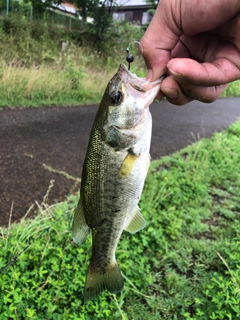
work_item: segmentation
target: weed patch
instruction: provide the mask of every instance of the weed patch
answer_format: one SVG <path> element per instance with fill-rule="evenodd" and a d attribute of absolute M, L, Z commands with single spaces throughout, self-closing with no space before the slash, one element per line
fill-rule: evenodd
<path fill-rule="evenodd" d="M 75 27 L 70 31 L 66 24 L 58 24 L 51 16 L 47 15 L 41 19 L 31 19 L 23 11 L 19 11 L 19 8 L 6 17 L 0 16 L 0 39 L 0 107 L 20 107 L 61 105 L 66 106 L 95 103 L 99 103 L 108 81 L 115 73 L 120 63 L 126 63 L 126 48 L 129 47 L 134 57 L 134 62 L 131 67 L 131 71 L 142 77 L 146 75 L 146 67 L 143 59 L 138 49 L 137 43 L 143 35 L 143 30 L 140 26 L 122 22 L 112 22 L 103 33 L 101 38 L 101 49 L 96 49 L 96 41 L 99 33 L 92 30 L 93 24 L 83 27 L 78 19 L 73 20 Z M 223 93 L 222 97 L 233 97 L 240 96 L 240 86 L 238 80 L 229 85 Z M 64 41 L 65 47 L 63 51 L 61 45 Z"/>
<path fill-rule="evenodd" d="M 108 79 L 112 76 L 112 74 L 89 69 L 85 70 L 81 70 L 72 64 L 71 66 L 68 65 L 63 69 L 59 67 L 54 69 L 45 67 L 37 68 L 22 68 L 8 67 L 2 69 L 2 75 L 0 85 L 0 107 L 6 107 L 22 106 L 22 107 L 46 105 L 46 106 L 55 105 L 73 105 L 93 103 L 99 102 L 107 84 Z"/>
<path fill-rule="evenodd" d="M 121 294 L 115 295 L 104 292 L 97 300 L 84 303 L 83 294 L 85 275 L 90 256 L 90 236 L 82 247 L 78 247 L 72 242 L 70 222 L 77 200 L 77 196 L 70 196 L 66 202 L 50 207 L 43 203 L 39 210 L 39 215 L 33 220 L 24 219 L 18 224 L 13 224 L 7 229 L 0 229 L 0 288 L 0 319 L 80 319 L 84 320 L 103 319 L 125 319 L 137 320 L 148 319 L 185 320 L 238 319 L 240 315 L 240 241 L 240 200 L 239 196 L 240 186 L 240 123 L 238 122 L 228 128 L 225 132 L 216 134 L 210 139 L 204 139 L 169 157 L 164 157 L 160 160 L 152 162 L 140 204 L 141 210 L 147 221 L 147 227 L 135 235 L 123 233 L 117 249 L 117 258 L 125 279 L 125 286 Z"/>
<path fill-rule="evenodd" d="M 44 19 L 29 19 L 20 14 L 12 14 L 8 17 L 0 17 L 0 35 L 1 39 L 0 48 L 0 107 L 20 107 L 62 105 L 67 106 L 92 103 L 99 103 L 109 79 L 114 75 L 120 63 L 125 62 L 126 50 L 130 43 L 130 49 L 135 57 L 134 66 L 137 66 L 138 74 L 145 75 L 143 59 L 137 49 L 138 45 L 133 41 L 141 39 L 143 32 L 140 26 L 130 24 L 123 22 L 117 22 L 110 25 L 104 36 L 104 40 L 100 50 L 96 49 L 96 41 L 92 41 L 91 36 L 82 30 L 79 20 L 74 20 L 79 24 L 75 31 L 70 32 L 64 27 L 49 21 L 46 15 Z M 64 41 L 65 49 L 60 48 Z"/>
<path fill-rule="evenodd" d="M 239 97 L 240 95 L 240 81 L 238 80 L 231 83 L 231 84 L 227 86 L 227 87 L 224 91 L 221 96 L 224 97 Z"/>

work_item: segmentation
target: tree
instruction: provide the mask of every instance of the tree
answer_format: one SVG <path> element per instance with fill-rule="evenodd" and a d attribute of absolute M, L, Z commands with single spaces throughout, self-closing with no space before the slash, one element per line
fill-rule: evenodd
<path fill-rule="evenodd" d="M 104 43 L 106 39 L 108 30 L 112 24 L 113 18 L 112 19 L 113 4 L 113 0 L 76 0 L 72 2 L 78 9 L 80 15 L 82 19 L 82 26 L 87 36 L 88 43 L 92 40 L 93 46 L 97 49 L 99 53 L 102 51 Z M 92 23 L 86 24 L 88 16 L 93 19 Z M 85 28 L 84 26 L 85 23 Z"/>
<path fill-rule="evenodd" d="M 91 12 L 93 11 L 96 6 L 97 8 L 99 1 L 97 0 L 75 0 L 74 3 L 75 5 L 78 9 L 80 15 L 82 19 L 82 24 L 84 24 L 87 20 L 88 15 L 89 17 L 89 12 Z"/>
<path fill-rule="evenodd" d="M 112 15 L 110 10 L 109 12 L 108 2 L 107 0 L 106 1 L 102 1 L 98 3 L 98 6 L 95 6 L 92 10 L 90 14 L 93 19 L 92 29 L 93 29 L 95 37 L 95 47 L 101 52 L 102 48 L 104 41 L 107 37 L 107 32 L 110 27 L 112 24 L 113 20 Z"/>
<path fill-rule="evenodd" d="M 158 3 L 161 1 L 159 0 L 146 0 L 146 3 L 151 4 L 153 9 L 156 9 L 158 5 Z"/>
<path fill-rule="evenodd" d="M 33 8 L 33 12 L 38 15 L 41 16 L 43 15 L 46 10 L 50 8 L 53 4 L 59 4 L 63 2 L 60 0 L 43 0 L 45 1 L 37 0 L 24 0 L 25 3 L 31 3 Z"/>

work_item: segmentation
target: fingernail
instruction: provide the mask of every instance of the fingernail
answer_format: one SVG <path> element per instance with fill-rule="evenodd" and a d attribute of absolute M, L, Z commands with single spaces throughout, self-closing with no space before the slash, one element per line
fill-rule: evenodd
<path fill-rule="evenodd" d="M 167 88 L 163 88 L 165 89 L 161 91 L 168 97 L 172 99 L 174 99 L 178 98 L 179 94 L 178 96 L 178 92 L 177 89 Z"/>

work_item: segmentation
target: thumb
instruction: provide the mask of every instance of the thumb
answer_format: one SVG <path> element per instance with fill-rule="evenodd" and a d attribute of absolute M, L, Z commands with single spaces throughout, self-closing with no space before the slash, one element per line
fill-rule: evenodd
<path fill-rule="evenodd" d="M 161 1 L 158 6 L 154 16 L 143 37 L 140 42 L 140 49 L 143 57 L 147 66 L 148 70 L 147 78 L 153 81 L 157 80 L 161 76 L 167 71 L 167 64 L 171 57 L 171 52 L 176 45 L 182 33 L 176 25 L 171 15 L 171 11 L 168 7 L 170 1 Z"/>

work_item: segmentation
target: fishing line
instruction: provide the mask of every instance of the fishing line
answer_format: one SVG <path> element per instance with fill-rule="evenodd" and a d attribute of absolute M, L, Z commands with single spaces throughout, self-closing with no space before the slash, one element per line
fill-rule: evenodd
<path fill-rule="evenodd" d="M 134 56 L 130 53 L 130 50 L 128 46 L 126 49 L 127 54 L 128 54 L 126 58 L 126 60 L 128 63 L 128 69 L 130 72 L 130 62 L 131 64 L 134 60 Z"/>
<path fill-rule="evenodd" d="M 128 69 L 130 72 L 130 64 L 134 61 L 134 57 L 132 53 L 131 52 L 130 47 L 134 45 L 132 44 L 137 44 L 138 46 L 138 53 L 140 50 L 141 58 L 143 58 L 143 47 L 139 41 L 135 40 L 134 40 L 130 42 L 126 49 L 127 55 L 126 60 L 128 63 Z M 123 81 L 122 79 L 121 79 L 116 87 L 116 92 L 120 92 L 119 91 L 120 86 Z M 132 72 L 133 72 L 138 68 L 139 64 L 138 64 L 133 68 Z M 112 90 L 112 92 L 115 91 L 115 90 Z"/>
<path fill-rule="evenodd" d="M 129 68 L 128 68 L 130 71 L 130 64 L 134 59 L 133 57 L 134 56 L 130 53 L 131 52 L 130 48 L 133 47 L 133 44 L 137 44 L 138 46 L 137 54 L 138 53 L 140 52 L 140 56 L 142 60 L 143 58 L 143 54 L 144 50 L 142 45 L 139 41 L 135 40 L 134 40 L 132 41 L 131 41 L 126 49 L 126 50 L 128 54 L 126 58 L 127 62 L 128 62 L 129 62 L 129 63 Z M 133 72 L 139 67 L 139 63 L 136 65 L 135 66 L 132 71 Z M 133 60 L 132 61 L 128 61 L 128 56 L 130 59 L 133 58 Z M 132 56 L 131 58 L 130 56 Z"/>
<path fill-rule="evenodd" d="M 126 60 L 128 63 L 128 69 L 130 72 L 130 64 L 135 60 L 133 55 L 131 52 L 130 48 L 133 47 L 133 44 L 137 44 L 138 46 L 137 54 L 138 53 L 140 52 L 141 59 L 143 59 L 143 47 L 139 41 L 135 40 L 134 40 L 130 42 L 127 47 L 126 50 L 127 53 Z M 122 93 L 119 90 L 120 87 L 122 82 L 123 82 L 123 79 L 120 79 L 120 80 L 116 86 L 113 86 L 113 88 L 110 93 L 110 90 L 109 92 L 110 98 L 111 96 L 111 94 L 115 92 L 116 94 L 116 98 L 118 93 Z M 132 72 L 134 73 L 134 71 L 138 68 L 139 64 L 139 63 L 133 68 Z M 117 100 L 116 103 L 118 102 Z M 113 97 L 114 99 L 114 96 Z"/>
<path fill-rule="evenodd" d="M 133 43 L 139 44 L 137 45 L 140 47 L 138 51 L 140 51 L 142 58 L 143 56 L 143 52 L 144 52 L 142 44 L 138 41 L 136 40 L 134 40 L 130 42 L 128 46 L 129 49 L 130 47 Z"/>
<path fill-rule="evenodd" d="M 116 88 L 116 91 L 119 91 L 120 86 L 123 81 L 122 79 L 121 79 L 118 84 Z"/>

